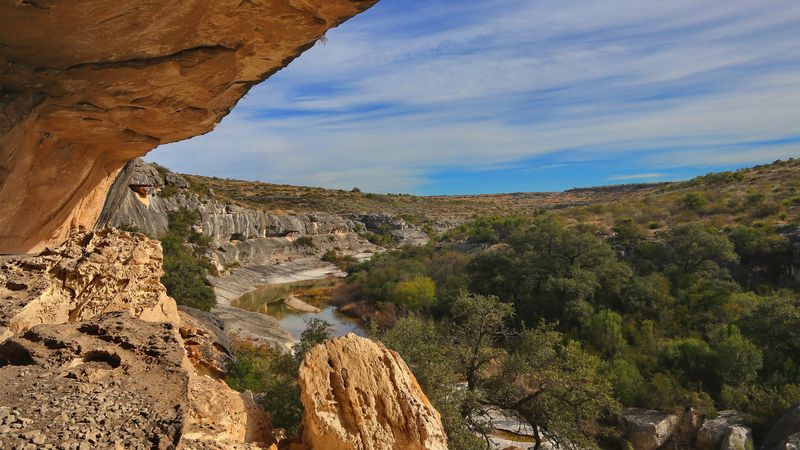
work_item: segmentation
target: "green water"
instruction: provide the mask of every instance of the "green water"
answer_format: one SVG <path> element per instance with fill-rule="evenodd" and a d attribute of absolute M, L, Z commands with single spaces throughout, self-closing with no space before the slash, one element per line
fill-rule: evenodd
<path fill-rule="evenodd" d="M 336 286 L 341 280 L 327 278 L 325 279 L 278 284 L 264 286 L 235 300 L 231 305 L 243 309 L 269 315 L 277 319 L 283 328 L 289 332 L 293 338 L 297 340 L 306 326 L 306 321 L 312 318 L 319 318 L 327 321 L 333 325 L 332 336 L 341 336 L 351 332 L 364 337 L 365 333 L 357 321 L 337 311 L 335 307 L 326 304 L 326 298 L 319 302 L 307 302 L 321 309 L 321 313 L 303 313 L 292 310 L 285 306 L 283 300 L 294 292 L 304 289 L 320 288 Z"/>

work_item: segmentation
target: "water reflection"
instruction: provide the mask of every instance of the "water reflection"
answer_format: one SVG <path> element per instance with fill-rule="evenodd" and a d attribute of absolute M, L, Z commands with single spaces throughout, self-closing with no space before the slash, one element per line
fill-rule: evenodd
<path fill-rule="evenodd" d="M 305 321 L 314 318 L 320 318 L 333 324 L 332 336 L 341 336 L 351 332 L 364 337 L 365 333 L 357 321 L 337 311 L 335 307 L 327 304 L 333 289 L 343 281 L 335 278 L 324 279 L 278 284 L 264 286 L 250 293 L 244 295 L 232 303 L 232 306 L 247 310 L 269 315 L 277 319 L 283 328 L 289 332 L 293 338 L 297 340 L 306 326 Z M 292 310 L 285 306 L 283 300 L 291 294 L 299 292 L 307 295 L 302 296 L 304 301 L 319 308 L 322 312 L 316 313 L 303 313 Z"/>

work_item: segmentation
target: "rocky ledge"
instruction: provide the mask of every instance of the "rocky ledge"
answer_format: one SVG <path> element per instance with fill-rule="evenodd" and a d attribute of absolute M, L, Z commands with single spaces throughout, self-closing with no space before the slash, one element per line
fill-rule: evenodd
<path fill-rule="evenodd" d="M 73 234 L 64 245 L 33 256 L 3 257 L 0 273 L 0 384 L 7 387 L 0 392 L 0 448 L 47 449 L 141 448 L 232 449 L 278 448 L 269 419 L 250 393 L 233 391 L 222 380 L 231 357 L 222 323 L 214 315 L 185 308 L 178 310 L 158 280 L 161 275 L 161 246 L 141 234 L 110 229 Z M 300 442 L 280 442 L 281 449 L 446 449 L 446 439 L 438 412 L 431 406 L 404 362 L 396 354 L 366 339 L 347 335 L 311 350 L 303 364 L 300 379 L 305 409 Z"/>

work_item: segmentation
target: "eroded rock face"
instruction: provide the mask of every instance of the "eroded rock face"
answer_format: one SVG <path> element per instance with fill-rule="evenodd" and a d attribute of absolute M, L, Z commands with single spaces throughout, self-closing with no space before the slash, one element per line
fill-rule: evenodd
<path fill-rule="evenodd" d="M 168 213 L 184 209 L 196 212 L 199 218 L 195 229 L 210 238 L 213 244 L 208 256 L 220 271 L 234 265 L 259 265 L 299 256 L 321 255 L 332 249 L 352 253 L 377 250 L 374 246 L 354 232 L 361 224 L 333 214 L 281 214 L 227 203 L 206 194 L 188 189 L 189 184 L 184 178 L 162 168 L 158 169 L 137 158 L 127 164 L 115 180 L 98 221 L 98 226 L 133 226 L 152 237 L 160 237 L 167 233 L 169 224 Z M 310 245 L 296 245 L 296 238 L 305 237 L 311 240 Z M 161 191 L 164 186 L 170 187 L 169 191 Z"/>
<path fill-rule="evenodd" d="M 188 357 L 194 366 L 198 374 L 205 375 L 214 378 L 222 378 L 227 372 L 234 359 L 230 347 L 230 341 L 224 330 L 224 323 L 211 313 L 184 306 L 179 306 L 180 325 L 179 330 Z"/>
<path fill-rule="evenodd" d="M 622 413 L 621 417 L 628 436 L 635 450 L 654 450 L 658 448 L 668 440 L 675 430 L 679 422 L 679 417 L 675 415 L 663 413 L 658 411 L 646 410 L 638 408 L 626 408 Z"/>
<path fill-rule="evenodd" d="M 439 414 L 429 401 L 405 363 L 396 353 L 375 342 L 351 334 L 333 339 L 309 351 L 300 368 L 299 380 L 302 392 L 301 397 L 305 410 L 301 427 L 302 442 L 306 448 L 332 450 L 441 450 L 447 449 L 447 441 Z"/>
<path fill-rule="evenodd" d="M 0 217 L 0 253 L 38 252 L 46 244 L 58 243 L 79 226 L 92 227 L 118 170 L 130 159 L 143 155 L 160 144 L 177 141 L 210 131 L 252 86 L 264 80 L 312 46 L 330 28 L 373 5 L 377 0 L 140 0 L 132 1 L 78 0 L 70 1 L 39 0 L 0 3 L 0 179 L 0 196 L 3 200 L 3 213 Z"/>
<path fill-rule="evenodd" d="M 0 257 L 0 339 L 22 332 L 36 325 L 83 321 L 104 312 L 125 311 L 144 320 L 178 323 L 178 314 L 174 300 L 169 297 L 160 281 L 163 257 L 160 243 L 140 234 L 124 232 L 116 229 L 104 229 L 99 231 L 75 233 L 62 245 L 34 256 Z"/>
<path fill-rule="evenodd" d="M 178 444 L 189 407 L 188 395 L 189 375 L 183 367 L 184 354 L 175 325 L 168 323 L 150 323 L 135 319 L 124 313 L 108 313 L 82 323 L 38 325 L 22 335 L 13 337 L 0 344 L 0 384 L 5 387 L 0 392 L 0 404 L 18 419 L 0 429 L 0 448 L 16 448 L 20 444 L 34 443 L 40 448 L 47 444 L 84 444 L 94 448 L 167 448 Z"/>
<path fill-rule="evenodd" d="M 0 342 L 0 383 L 8 388 L 0 391 L 0 448 L 44 448 L 48 444 L 66 444 L 68 448 L 177 448 L 200 449 L 267 448 L 275 444 L 267 414 L 253 401 L 252 395 L 233 391 L 218 378 L 231 358 L 219 323 L 205 313 L 184 309 L 181 316 L 159 280 L 162 273 L 160 244 L 139 234 L 110 229 L 74 234 L 64 245 L 36 256 L 4 257 L 0 265 L 0 319 L 3 326 Z"/>

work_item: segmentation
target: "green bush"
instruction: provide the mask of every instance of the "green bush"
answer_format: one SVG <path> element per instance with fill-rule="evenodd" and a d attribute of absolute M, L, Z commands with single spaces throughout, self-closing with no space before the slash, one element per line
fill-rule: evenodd
<path fill-rule="evenodd" d="M 422 310 L 431 307 L 436 299 L 436 286 L 434 281 L 425 275 L 408 280 L 400 281 L 392 288 L 389 300 L 398 305 L 416 311 Z"/>
<path fill-rule="evenodd" d="M 300 363 L 308 350 L 330 338 L 329 330 L 332 324 L 317 318 L 308 321 L 299 341 L 294 347 L 294 355 L 276 347 L 270 346 L 261 346 L 245 342 L 235 342 L 233 346 L 234 363 L 230 369 L 226 381 L 231 388 L 240 391 L 248 390 L 261 394 L 262 406 L 270 415 L 273 427 L 284 428 L 289 436 L 297 436 L 297 428 L 302 417 L 303 407 L 300 398 L 300 390 L 297 380 Z"/>
<path fill-rule="evenodd" d="M 164 256 L 163 266 L 164 274 L 161 279 L 169 294 L 177 303 L 208 311 L 216 305 L 214 290 L 206 284 L 206 276 L 214 273 L 213 267 L 204 255 L 210 244 L 209 238 L 193 230 L 193 226 L 199 218 L 197 211 L 181 210 L 169 213 L 169 231 L 161 240 Z"/>

